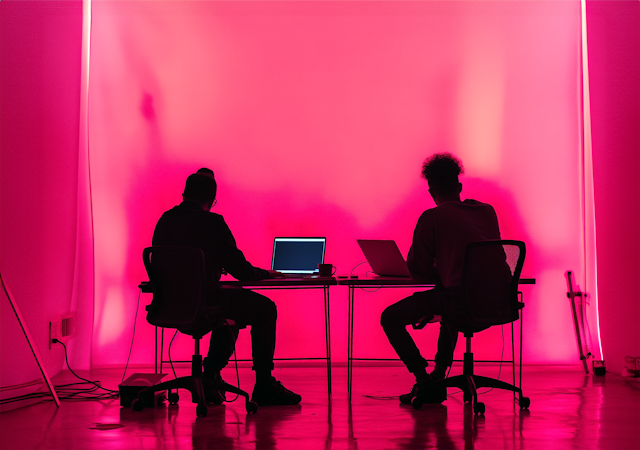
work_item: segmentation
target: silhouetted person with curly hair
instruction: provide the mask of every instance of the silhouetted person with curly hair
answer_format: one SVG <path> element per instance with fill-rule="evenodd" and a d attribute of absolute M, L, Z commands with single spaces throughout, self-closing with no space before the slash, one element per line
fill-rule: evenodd
<path fill-rule="evenodd" d="M 408 269 L 413 279 L 437 285 L 434 289 L 416 293 L 386 308 L 381 317 L 381 324 L 391 344 L 407 368 L 417 379 L 410 393 L 399 396 L 401 403 L 410 404 L 420 388 L 435 380 L 444 378 L 453 361 L 453 354 L 459 333 L 446 319 L 441 322 L 434 370 L 429 374 L 426 370 L 428 363 L 422 356 L 411 336 L 406 329 L 408 325 L 431 320 L 435 315 L 452 317 L 461 312 L 458 293 L 462 278 L 464 257 L 467 245 L 473 242 L 500 239 L 498 220 L 494 208 L 488 204 L 469 199 L 461 201 L 462 186 L 458 176 L 464 172 L 461 162 L 448 152 L 431 155 L 423 164 L 422 174 L 428 183 L 430 193 L 437 207 L 426 210 L 419 219 L 414 232 L 412 245 L 407 258 Z M 426 402 L 439 403 L 446 399 L 446 387 L 432 394 Z"/>

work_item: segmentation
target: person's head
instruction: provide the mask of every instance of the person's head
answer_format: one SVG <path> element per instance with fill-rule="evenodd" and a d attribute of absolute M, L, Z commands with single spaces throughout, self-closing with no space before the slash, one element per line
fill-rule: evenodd
<path fill-rule="evenodd" d="M 423 163 L 422 170 L 422 176 L 428 181 L 429 187 L 429 191 L 437 205 L 442 201 L 455 200 L 459 200 L 462 185 L 459 181 L 459 175 L 465 172 L 461 162 L 454 156 L 449 153 L 436 153 L 431 156 Z"/>
<path fill-rule="evenodd" d="M 217 190 L 217 184 L 213 178 L 204 174 L 197 173 L 191 175 L 187 178 L 183 195 L 183 199 L 186 201 L 192 201 L 197 203 L 205 209 L 210 210 L 215 201 Z"/>
<path fill-rule="evenodd" d="M 207 176 L 213 179 L 215 179 L 214 173 L 211 169 L 207 168 L 201 168 L 195 173 Z"/>

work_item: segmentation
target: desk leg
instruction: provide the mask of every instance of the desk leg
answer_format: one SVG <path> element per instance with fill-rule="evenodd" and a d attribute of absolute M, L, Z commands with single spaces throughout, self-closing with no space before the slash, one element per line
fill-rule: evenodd
<path fill-rule="evenodd" d="M 155 343 L 154 348 L 155 348 L 154 355 L 154 373 L 158 374 L 158 328 L 156 325 L 154 335 L 155 339 Z"/>
<path fill-rule="evenodd" d="M 512 364 L 512 385 L 516 387 L 516 381 L 515 362 L 515 358 L 514 337 L 514 326 L 512 321 L 511 324 L 511 346 L 512 360 L 511 358 Z M 515 401 L 515 391 L 513 391 L 513 396 Z"/>
<path fill-rule="evenodd" d="M 164 328 L 161 328 L 161 337 L 160 356 L 160 373 L 162 373 L 163 363 L 163 359 L 164 339 Z"/>
<path fill-rule="evenodd" d="M 348 401 L 351 402 L 352 396 L 353 370 L 353 334 L 354 312 L 354 299 L 355 289 L 353 286 L 349 286 L 348 307 Z"/>
<path fill-rule="evenodd" d="M 522 391 L 522 345 L 523 323 L 523 318 L 524 308 L 520 310 L 520 334 L 519 341 L 520 339 L 519 354 L 519 386 L 518 386 Z"/>
<path fill-rule="evenodd" d="M 325 313 L 325 326 L 326 346 L 327 368 L 328 397 L 329 401 L 331 400 L 332 387 L 331 368 L 331 361 L 330 324 L 329 286 L 325 286 L 323 289 L 324 293 Z"/>

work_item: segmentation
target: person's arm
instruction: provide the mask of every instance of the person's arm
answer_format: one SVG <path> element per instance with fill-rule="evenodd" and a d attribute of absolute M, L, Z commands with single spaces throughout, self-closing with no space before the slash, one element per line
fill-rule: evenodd
<path fill-rule="evenodd" d="M 259 280 L 277 277 L 279 273 L 255 267 L 247 261 L 242 251 L 238 249 L 235 239 L 224 219 L 220 215 L 220 221 L 217 231 L 216 229 L 218 247 L 217 251 L 224 269 L 235 278 L 241 281 Z"/>
<path fill-rule="evenodd" d="M 414 232 L 412 245 L 407 258 L 407 265 L 411 276 L 414 280 L 424 282 L 437 282 L 439 279 L 435 265 L 435 241 L 433 224 L 428 220 L 427 211 L 420 218 Z"/>

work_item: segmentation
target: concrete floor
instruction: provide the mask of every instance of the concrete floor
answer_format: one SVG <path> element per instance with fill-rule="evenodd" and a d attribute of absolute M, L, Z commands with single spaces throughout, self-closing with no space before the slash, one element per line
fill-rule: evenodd
<path fill-rule="evenodd" d="M 188 392 L 182 392 L 179 405 L 146 408 L 139 413 L 119 406 L 119 400 L 79 402 L 63 402 L 59 409 L 51 401 L 0 413 L 0 449 L 102 449 L 396 449 L 438 448 L 444 449 L 578 449 L 637 450 L 640 446 L 640 381 L 609 373 L 603 377 L 585 376 L 580 366 L 525 366 L 523 378 L 525 395 L 531 398 L 530 410 L 520 410 L 510 393 L 494 390 L 482 395 L 481 399 L 486 405 L 485 416 L 476 416 L 462 401 L 462 395 L 450 389 L 448 399 L 441 405 L 425 405 L 420 411 L 398 403 L 396 396 L 409 390 L 412 384 L 411 376 L 401 367 L 356 367 L 353 403 L 347 403 L 345 367 L 334 367 L 332 402 L 327 401 L 326 370 L 322 367 L 289 367 L 278 369 L 273 373 L 286 387 L 304 396 L 301 405 L 282 407 L 261 407 L 256 415 L 247 415 L 242 401 L 218 406 L 210 406 L 206 417 L 198 418 Z M 122 378 L 122 368 L 80 373 L 115 389 Z M 250 392 L 254 383 L 250 368 L 240 368 L 241 387 Z M 477 366 L 476 373 L 494 377 L 499 373 L 496 365 Z M 74 379 L 68 371 L 53 377 L 56 385 Z M 225 368 L 224 377 L 229 382 L 235 382 L 235 371 Z M 188 368 L 181 367 L 178 375 L 187 374 Z M 152 370 L 130 369 L 128 374 Z M 501 378 L 506 379 L 504 366 Z M 452 376 L 461 370 L 455 367 Z"/>

